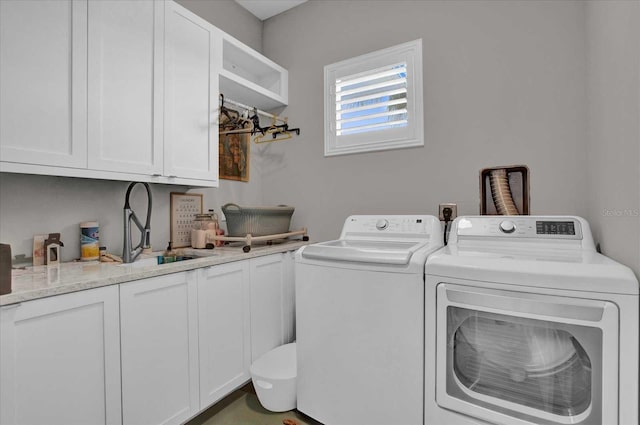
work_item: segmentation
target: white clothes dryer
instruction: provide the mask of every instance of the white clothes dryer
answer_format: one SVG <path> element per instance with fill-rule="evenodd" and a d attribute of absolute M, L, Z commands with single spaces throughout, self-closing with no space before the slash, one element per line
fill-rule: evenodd
<path fill-rule="evenodd" d="M 639 367 L 639 285 L 631 269 L 596 252 L 588 223 L 579 217 L 553 216 L 482 216 L 457 218 L 453 223 L 448 246 L 430 257 L 426 262 L 425 389 L 425 425 L 508 424 L 579 424 L 638 425 Z"/>
<path fill-rule="evenodd" d="M 443 246 L 440 222 L 433 216 L 413 215 L 409 216 L 351 216 L 346 220 L 339 240 L 305 246 L 296 252 L 296 326 L 298 370 L 297 395 L 298 410 L 327 425 L 423 425 L 424 309 L 424 266 L 427 256 Z"/>

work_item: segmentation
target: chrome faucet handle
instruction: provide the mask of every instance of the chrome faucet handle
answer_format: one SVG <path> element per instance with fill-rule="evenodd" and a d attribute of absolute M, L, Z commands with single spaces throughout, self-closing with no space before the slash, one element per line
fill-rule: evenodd
<path fill-rule="evenodd" d="M 145 249 L 151 248 L 150 237 L 150 229 L 145 229 L 144 232 L 143 239 L 143 243 L 142 248 Z"/>
<path fill-rule="evenodd" d="M 123 262 L 128 263 L 135 261 L 142 251 L 142 246 L 145 241 L 145 228 L 142 226 L 134 212 L 130 209 L 125 209 L 124 213 L 125 217 L 125 236 L 124 234 L 125 242 L 123 257 Z M 140 231 L 142 233 L 140 242 L 134 247 L 132 247 L 133 243 L 131 241 L 131 221 L 133 221 L 136 226 Z"/>

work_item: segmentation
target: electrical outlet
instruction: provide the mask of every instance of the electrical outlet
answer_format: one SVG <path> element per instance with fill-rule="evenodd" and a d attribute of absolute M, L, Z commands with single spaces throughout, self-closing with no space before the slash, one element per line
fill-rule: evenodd
<path fill-rule="evenodd" d="M 443 213 L 444 209 L 446 208 L 450 208 L 451 212 L 450 221 L 453 221 L 457 216 L 457 204 L 453 203 L 442 203 L 444 204 L 439 204 L 439 217 L 440 221 L 444 221 L 445 219 Z"/>

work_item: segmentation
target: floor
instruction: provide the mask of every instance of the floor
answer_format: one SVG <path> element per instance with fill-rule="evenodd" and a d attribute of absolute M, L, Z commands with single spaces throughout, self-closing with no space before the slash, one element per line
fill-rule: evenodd
<path fill-rule="evenodd" d="M 295 410 L 287 412 L 277 413 L 271 412 L 263 408 L 260 404 L 251 383 L 231 394 L 187 423 L 186 425 L 298 425 L 322 425 L 321 423 L 314 420 Z"/>

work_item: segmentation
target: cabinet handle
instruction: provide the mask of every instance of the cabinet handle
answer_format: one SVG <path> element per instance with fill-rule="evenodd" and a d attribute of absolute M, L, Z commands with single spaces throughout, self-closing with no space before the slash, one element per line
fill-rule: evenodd
<path fill-rule="evenodd" d="M 155 173 L 151 175 L 154 177 L 159 177 L 162 175 L 159 173 Z"/>
<path fill-rule="evenodd" d="M 172 178 L 177 178 L 177 176 L 175 175 L 170 175 L 167 177 Z"/>

